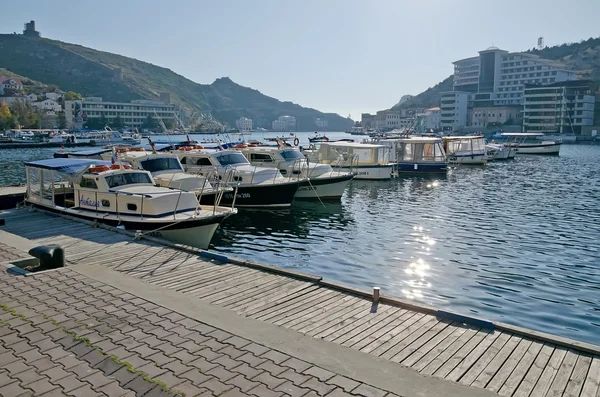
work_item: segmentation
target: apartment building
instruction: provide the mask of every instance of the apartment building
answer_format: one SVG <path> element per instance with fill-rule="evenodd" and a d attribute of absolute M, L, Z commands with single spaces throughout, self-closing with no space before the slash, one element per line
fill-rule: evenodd
<path fill-rule="evenodd" d="M 467 119 L 469 96 L 468 92 L 455 91 L 441 92 L 440 109 L 440 128 L 445 131 L 453 131 L 458 129 L 458 128 L 467 126 Z"/>

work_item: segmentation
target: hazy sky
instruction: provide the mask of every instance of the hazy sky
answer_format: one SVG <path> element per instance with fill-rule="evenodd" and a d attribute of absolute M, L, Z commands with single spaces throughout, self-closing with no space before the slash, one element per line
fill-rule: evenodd
<path fill-rule="evenodd" d="M 147 0 L 107 0 L 99 1 L 25 0 L 0 8 L 0 32 L 22 32 L 24 22 L 34 19 L 43 36 L 132 57 L 166 67 L 198 83 L 210 83 L 219 77 L 227 76 L 239 84 L 257 89 L 265 94 L 311 107 L 360 119 L 360 112 L 371 112 L 391 107 L 404 94 L 416 94 L 440 81 L 452 73 L 452 61 L 471 56 L 492 45 L 511 51 L 517 51 L 535 47 L 538 36 L 543 36 L 547 46 L 599 36 L 600 0 L 506 0 L 502 1 L 476 0 L 439 0 L 417 1 L 389 0 L 223 0 L 217 1 L 185 0 L 169 1 Z"/>

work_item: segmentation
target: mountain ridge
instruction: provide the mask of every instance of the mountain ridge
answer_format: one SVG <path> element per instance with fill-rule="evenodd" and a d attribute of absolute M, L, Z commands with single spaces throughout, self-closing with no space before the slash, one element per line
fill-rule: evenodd
<path fill-rule="evenodd" d="M 329 130 L 343 130 L 352 126 L 352 121 L 334 113 L 325 113 L 290 102 L 283 102 L 266 95 L 255 89 L 237 84 L 227 77 L 216 79 L 212 84 L 203 84 L 197 83 L 164 67 L 118 54 L 93 49 L 79 45 L 46 38 L 32 38 L 14 34 L 0 34 L 0 66 L 22 76 L 48 84 L 55 85 L 66 91 L 74 91 L 86 96 L 99 96 L 107 100 L 125 102 L 135 99 L 158 99 L 162 92 L 170 93 L 172 102 L 180 106 L 189 113 L 206 115 L 234 126 L 237 118 L 244 116 L 260 121 L 263 125 L 256 126 L 270 127 L 272 121 L 283 115 L 296 116 L 298 130 L 312 131 L 316 129 L 315 120 L 319 118 L 329 123 Z"/>

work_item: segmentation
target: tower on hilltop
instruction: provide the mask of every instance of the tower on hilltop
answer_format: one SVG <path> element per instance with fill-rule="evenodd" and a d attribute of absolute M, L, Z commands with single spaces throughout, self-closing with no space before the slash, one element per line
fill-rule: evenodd
<path fill-rule="evenodd" d="M 36 31 L 35 28 L 35 21 L 32 20 L 31 22 L 25 23 L 25 27 L 23 31 L 23 35 L 29 37 L 40 37 L 40 32 Z"/>

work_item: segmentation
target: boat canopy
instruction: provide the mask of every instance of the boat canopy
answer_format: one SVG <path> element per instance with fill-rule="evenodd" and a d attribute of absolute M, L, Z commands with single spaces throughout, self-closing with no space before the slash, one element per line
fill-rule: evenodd
<path fill-rule="evenodd" d="M 29 162 L 25 162 L 25 166 L 53 171 L 63 174 L 66 178 L 72 181 L 78 181 L 86 170 L 93 165 L 100 165 L 111 166 L 111 161 L 106 161 L 94 159 L 62 158 L 54 158 L 50 159 Z"/>
<path fill-rule="evenodd" d="M 516 133 L 505 132 L 501 133 L 501 136 L 507 136 L 522 137 L 526 137 L 531 136 L 529 137 L 545 136 L 545 134 L 543 133 L 537 132 L 539 133 Z"/>
<path fill-rule="evenodd" d="M 155 151 L 159 152 L 164 151 L 169 151 L 174 150 L 176 149 L 174 145 L 161 143 L 154 143 L 155 148 L 154 146 Z M 152 151 L 152 148 L 150 144 L 140 144 L 142 145 L 137 145 L 134 147 L 138 148 L 142 148 L 146 150 L 147 151 Z"/>

